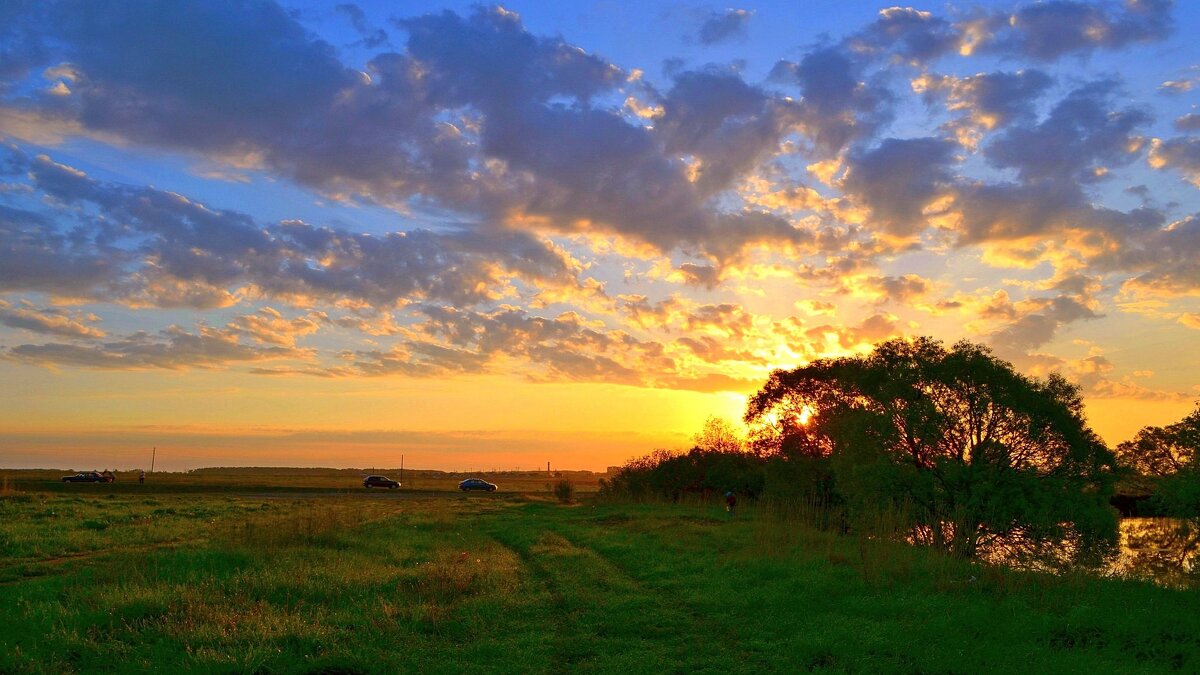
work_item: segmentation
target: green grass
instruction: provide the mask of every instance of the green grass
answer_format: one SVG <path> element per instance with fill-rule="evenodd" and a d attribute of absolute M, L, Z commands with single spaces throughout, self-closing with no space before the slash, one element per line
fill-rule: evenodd
<path fill-rule="evenodd" d="M 836 536 L 744 509 L 734 521 L 714 507 L 554 502 L 550 496 L 431 495 L 394 499 L 333 495 L 310 499 L 265 498 L 249 494 L 99 495 L 8 493 L 0 498 L 0 672 L 461 672 L 468 667 L 486 672 L 1160 672 L 1200 670 L 1200 592 L 1168 590 L 1145 583 L 1076 576 L 1055 577 L 973 565 L 901 545 Z"/>

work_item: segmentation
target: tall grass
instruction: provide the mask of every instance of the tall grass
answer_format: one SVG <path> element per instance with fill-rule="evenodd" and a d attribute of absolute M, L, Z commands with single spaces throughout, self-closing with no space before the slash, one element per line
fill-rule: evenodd
<path fill-rule="evenodd" d="M 223 545 L 257 550 L 312 546 L 337 546 L 341 532 L 354 528 L 378 517 L 380 511 L 387 510 L 370 505 L 342 503 L 306 502 L 284 513 L 276 513 L 265 503 L 258 512 L 250 512 L 240 518 L 223 520 L 212 537 Z"/>

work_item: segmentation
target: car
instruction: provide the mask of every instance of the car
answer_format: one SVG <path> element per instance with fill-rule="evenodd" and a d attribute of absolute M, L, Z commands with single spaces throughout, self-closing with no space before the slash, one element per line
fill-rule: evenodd
<path fill-rule="evenodd" d="M 459 483 L 459 489 L 463 491 L 478 490 L 493 492 L 497 490 L 498 486 L 495 484 L 476 478 L 470 478 Z"/>
<path fill-rule="evenodd" d="M 78 473 L 68 476 L 64 476 L 60 479 L 65 483 L 95 483 L 110 482 L 108 478 L 98 472 L 91 471 Z"/>
<path fill-rule="evenodd" d="M 376 475 L 370 475 L 365 478 L 362 485 L 366 488 L 379 487 L 385 487 L 391 489 L 395 489 L 401 486 L 399 482 L 384 476 Z"/>

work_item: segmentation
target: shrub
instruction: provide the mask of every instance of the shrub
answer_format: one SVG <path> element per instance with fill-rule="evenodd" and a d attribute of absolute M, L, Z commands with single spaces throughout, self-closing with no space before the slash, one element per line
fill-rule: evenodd
<path fill-rule="evenodd" d="M 553 493 L 558 500 L 563 503 L 570 503 L 573 499 L 575 492 L 575 487 L 570 480 L 564 478 L 555 482 L 553 486 Z"/>

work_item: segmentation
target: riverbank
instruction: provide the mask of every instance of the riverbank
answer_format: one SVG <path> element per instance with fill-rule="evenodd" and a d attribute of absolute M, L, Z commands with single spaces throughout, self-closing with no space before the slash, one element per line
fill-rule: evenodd
<path fill-rule="evenodd" d="M 593 503 L 563 506 L 541 496 L 433 495 L 397 500 L 331 496 L 316 501 L 221 494 L 202 495 L 104 496 L 20 493 L 0 499 L 0 545 L 6 554 L 0 576 L 0 672 L 87 672 L 118 669 L 291 672 L 460 671 L 470 664 L 498 672 L 824 671 L 829 672 L 1147 672 L 1200 669 L 1200 592 L 1162 589 L 1147 583 L 1075 575 L 1051 576 L 964 563 L 927 550 L 823 532 L 745 512 L 732 519 L 720 508 Z"/>

